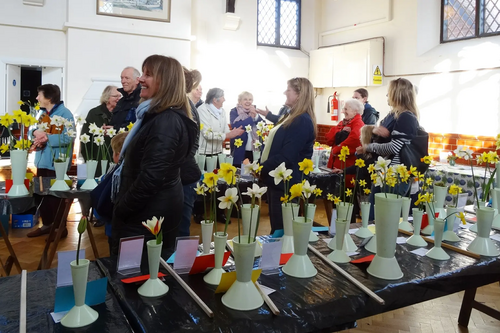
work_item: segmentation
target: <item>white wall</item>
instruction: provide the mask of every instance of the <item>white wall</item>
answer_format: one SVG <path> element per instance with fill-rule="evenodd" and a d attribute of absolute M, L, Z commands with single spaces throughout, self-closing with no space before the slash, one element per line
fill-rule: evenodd
<path fill-rule="evenodd" d="M 46 66 L 63 67 L 66 83 L 63 88 L 63 98 L 67 107 L 74 112 L 78 107 L 95 78 L 107 78 L 111 81 L 119 80 L 121 69 L 130 65 L 140 69 L 143 60 L 150 54 L 161 54 L 176 57 L 183 65 L 190 66 L 191 1 L 171 1 L 171 19 L 170 23 L 96 15 L 96 0 L 70 0 L 62 1 L 46 0 L 43 7 L 22 5 L 22 1 L 2 1 L 0 13 L 0 94 L 0 102 L 5 99 L 5 63 Z M 0 105 L 0 115 L 5 112 L 3 101 Z"/>
<path fill-rule="evenodd" d="M 386 100 L 387 86 L 389 81 L 398 77 L 406 77 L 419 87 L 418 101 L 421 113 L 421 124 L 429 131 L 439 133 L 455 133 L 485 135 L 496 135 L 500 130 L 500 121 L 498 115 L 500 111 L 500 70 L 496 68 L 492 70 L 476 70 L 500 66 L 500 36 L 439 44 L 440 1 L 430 0 L 412 0 L 396 1 L 392 0 L 392 20 L 388 22 L 352 29 L 320 37 L 319 46 L 327 46 L 381 36 L 385 37 L 385 60 L 383 86 L 374 88 L 369 87 L 370 101 L 374 107 L 385 115 L 389 110 Z M 321 0 L 321 31 L 332 30 L 330 13 L 355 13 L 359 11 L 368 12 L 377 10 L 377 1 L 365 0 Z M 320 123 L 333 124 L 325 113 L 327 96 L 332 94 L 334 90 L 341 91 L 341 100 L 352 97 L 352 89 L 337 88 L 324 90 L 316 105 L 321 113 L 318 117 Z"/>
<path fill-rule="evenodd" d="M 202 87 L 205 95 L 208 90 L 213 87 L 218 87 L 224 89 L 226 101 L 224 105 L 226 112 L 236 106 L 238 94 L 246 90 L 251 92 L 254 96 L 254 103 L 260 108 L 267 106 L 276 113 L 285 101 L 283 94 L 288 79 L 295 77 L 308 77 L 309 57 L 307 51 L 317 47 L 317 23 L 314 19 L 320 1 L 313 0 L 302 0 L 302 47 L 304 51 L 270 47 L 257 46 L 257 1 L 236 1 L 235 15 L 239 16 L 241 20 L 238 30 L 234 31 L 224 30 L 225 8 L 225 0 L 192 0 L 192 33 L 197 39 L 192 42 L 191 67 L 200 70 L 203 76 Z"/>

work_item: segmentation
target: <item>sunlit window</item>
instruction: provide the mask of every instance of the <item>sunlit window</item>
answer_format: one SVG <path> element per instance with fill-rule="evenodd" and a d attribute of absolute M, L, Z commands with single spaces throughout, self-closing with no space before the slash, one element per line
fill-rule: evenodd
<path fill-rule="evenodd" d="M 500 0 L 442 0 L 442 19 L 441 42 L 446 42 L 487 36 L 500 34 Z"/>
<path fill-rule="evenodd" d="M 300 49 L 300 16 L 301 0 L 258 0 L 257 44 L 270 46 Z"/>

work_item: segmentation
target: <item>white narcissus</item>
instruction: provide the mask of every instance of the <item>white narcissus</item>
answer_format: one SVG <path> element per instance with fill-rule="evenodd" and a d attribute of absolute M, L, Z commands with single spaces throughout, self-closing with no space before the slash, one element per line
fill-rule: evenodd
<path fill-rule="evenodd" d="M 122 128 L 119 129 L 118 134 L 121 134 L 126 132 L 126 129 L 122 127 Z"/>
<path fill-rule="evenodd" d="M 45 132 L 46 131 L 47 131 L 49 127 L 48 123 L 44 122 L 41 123 L 40 122 L 37 126 L 37 129 Z"/>
<path fill-rule="evenodd" d="M 76 123 L 80 125 L 82 125 L 86 123 L 85 117 L 84 119 L 82 116 L 78 116 L 76 119 Z"/>
<path fill-rule="evenodd" d="M 107 129 L 106 132 L 107 136 L 111 138 L 115 136 L 116 134 L 116 130 L 113 128 L 109 129 Z"/>
<path fill-rule="evenodd" d="M 99 128 L 95 123 L 91 123 L 89 126 L 89 132 L 94 135 L 98 133 Z"/>
<path fill-rule="evenodd" d="M 66 134 L 70 137 L 76 137 L 76 131 L 72 129 L 68 129 Z"/>
<path fill-rule="evenodd" d="M 283 180 L 285 181 L 291 175 L 293 171 L 290 169 L 286 169 L 285 162 L 282 162 L 276 169 L 269 172 L 269 175 L 274 178 L 275 185 L 277 185 Z"/>
<path fill-rule="evenodd" d="M 249 125 L 245 126 L 245 129 L 247 133 L 253 132 L 252 131 L 252 127 L 249 123 Z"/>
<path fill-rule="evenodd" d="M 252 186 L 252 188 L 247 187 L 247 192 L 242 193 L 243 195 L 247 195 L 251 197 L 261 198 L 263 194 L 265 194 L 267 191 L 267 187 L 259 187 L 258 185 L 254 183 Z"/>
<path fill-rule="evenodd" d="M 375 165 L 375 170 L 385 172 L 387 172 L 389 164 L 391 163 L 391 160 L 389 159 L 385 159 L 380 156 L 379 156 Z"/>
<path fill-rule="evenodd" d="M 85 144 L 89 142 L 90 142 L 90 136 L 86 134 L 82 134 L 80 137 L 80 142 Z"/>
<path fill-rule="evenodd" d="M 102 146 L 104 143 L 104 138 L 101 136 L 96 136 L 94 139 L 94 143 L 98 146 Z"/>
<path fill-rule="evenodd" d="M 302 187 L 302 192 L 304 197 L 308 199 L 312 194 L 316 188 L 316 185 L 310 185 L 310 183 L 306 180 L 303 186 Z"/>
<path fill-rule="evenodd" d="M 231 208 L 230 207 L 237 202 L 238 198 L 238 192 L 237 188 L 228 188 L 225 192 L 225 196 L 219 198 L 217 199 L 221 201 L 218 207 L 221 209 Z"/>

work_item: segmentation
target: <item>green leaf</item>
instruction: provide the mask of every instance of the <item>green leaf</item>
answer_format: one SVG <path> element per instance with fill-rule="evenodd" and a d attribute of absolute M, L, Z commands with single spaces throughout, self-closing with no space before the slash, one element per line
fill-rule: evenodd
<path fill-rule="evenodd" d="M 162 243 L 163 235 L 162 231 L 160 230 L 161 231 L 157 234 L 156 239 L 156 244 L 159 245 Z"/>

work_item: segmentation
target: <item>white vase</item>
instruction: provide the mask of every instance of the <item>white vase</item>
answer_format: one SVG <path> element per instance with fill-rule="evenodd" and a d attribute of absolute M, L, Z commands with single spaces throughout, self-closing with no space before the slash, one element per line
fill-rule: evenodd
<path fill-rule="evenodd" d="M 395 257 L 395 251 L 398 232 L 398 227 L 402 203 L 402 199 L 394 194 L 377 193 L 375 196 L 375 214 L 377 241 L 377 252 L 367 271 L 371 275 L 378 278 L 390 280 L 396 280 L 402 278 L 403 274 Z"/>
<path fill-rule="evenodd" d="M 102 176 L 106 175 L 108 162 L 107 160 L 101 160 L 101 176 Z"/>
<path fill-rule="evenodd" d="M 202 171 L 202 173 L 205 169 L 206 155 L 196 155 L 198 156 L 197 161 L 200 171 Z"/>
<path fill-rule="evenodd" d="M 97 167 L 98 161 L 96 160 L 88 160 L 86 164 L 86 169 L 87 177 L 84 183 L 82 184 L 81 189 L 86 190 L 90 190 L 94 189 L 97 185 L 97 183 L 95 180 L 95 174 Z"/>
<path fill-rule="evenodd" d="M 288 204 L 283 203 L 282 206 L 283 225 L 284 229 L 284 234 L 282 238 L 282 249 L 281 253 L 294 253 L 293 230 L 293 220 L 298 216 L 299 210 L 299 205 L 292 203 L 286 203 Z"/>
<path fill-rule="evenodd" d="M 243 234 L 250 235 L 252 241 L 257 235 L 257 222 L 259 218 L 260 210 L 259 204 L 255 206 L 252 210 L 251 204 L 243 204 L 241 207 L 241 211 L 243 230 Z M 258 257 L 262 255 L 262 248 L 258 242 L 255 248 L 256 252 L 255 253 L 255 257 Z"/>
<path fill-rule="evenodd" d="M 70 180 L 69 176 L 67 174 L 67 170 L 68 172 L 69 165 L 71 161 L 71 158 L 67 158 L 66 161 L 66 165 L 65 169 L 64 180 Z"/>
<path fill-rule="evenodd" d="M 213 285 L 219 285 L 221 277 L 224 272 L 222 265 L 225 249 L 227 239 L 227 235 L 222 232 L 215 232 L 214 235 L 214 268 L 208 273 L 203 278 L 206 283 Z"/>
<path fill-rule="evenodd" d="M 311 172 L 316 173 L 321 173 L 321 169 L 320 171 L 319 166 L 320 153 L 319 151 L 315 150 L 312 159 L 313 157 L 313 162 L 314 170 Z"/>
<path fill-rule="evenodd" d="M 235 310 L 246 311 L 257 309 L 263 305 L 264 301 L 256 286 L 251 279 L 254 261 L 255 246 L 256 242 L 248 243 L 248 235 L 241 235 L 243 236 L 233 238 L 234 257 L 236 269 L 236 280 L 222 297 L 221 300 L 223 304 L 227 307 Z"/>
<path fill-rule="evenodd" d="M 434 231 L 434 220 L 435 218 L 431 210 L 430 205 L 429 203 L 425 203 L 426 208 L 426 212 L 428 219 L 428 225 L 422 230 L 421 231 L 422 234 L 427 235 L 431 235 Z M 436 202 L 432 203 L 433 207 L 436 207 Z"/>
<path fill-rule="evenodd" d="M 418 208 L 414 208 L 412 209 L 413 215 L 413 235 L 406 240 L 406 243 L 417 247 L 426 247 L 428 244 L 423 238 L 420 234 L 422 218 L 423 216 L 423 210 L 422 210 Z"/>
<path fill-rule="evenodd" d="M 206 159 L 206 171 L 209 172 L 213 172 L 217 165 L 217 156 L 207 156 Z"/>
<path fill-rule="evenodd" d="M 499 230 L 500 230 L 500 214 L 498 214 L 498 211 L 500 211 L 500 188 L 495 188 L 490 192 L 492 193 L 493 201 L 493 208 L 497 208 L 497 213 L 494 217 L 492 225 L 492 228 Z M 500 184 L 496 184 L 496 186 L 500 186 Z M 500 172 L 497 168 L 497 173 Z M 497 163 L 497 165 L 500 164 L 500 163 Z"/>
<path fill-rule="evenodd" d="M 435 204 L 434 206 L 436 210 L 444 208 L 444 204 L 446 196 L 448 190 L 447 187 L 443 186 L 438 186 L 434 185 L 433 187 L 433 191 Z"/>
<path fill-rule="evenodd" d="M 71 310 L 62 318 L 61 323 L 64 327 L 75 328 L 86 326 L 96 321 L 99 316 L 98 312 L 85 304 L 85 300 L 87 284 L 89 265 L 90 261 L 86 259 L 79 259 L 79 265 L 77 265 L 75 260 L 70 263 L 73 285 L 75 304 Z"/>
<path fill-rule="evenodd" d="M 10 150 L 11 167 L 12 177 L 13 184 L 8 193 L 8 196 L 13 197 L 23 196 L 30 194 L 24 183 L 25 175 L 26 177 L 27 161 L 27 150 Z"/>
<path fill-rule="evenodd" d="M 344 237 L 337 237 L 335 240 L 335 250 L 328 255 L 327 258 L 336 263 L 346 263 L 350 262 L 350 258 L 343 249 Z M 336 231 L 338 234 L 344 233 L 347 226 L 349 224 L 347 220 L 336 219 L 335 223 Z"/>
<path fill-rule="evenodd" d="M 496 170 L 495 179 L 495 188 L 496 188 L 500 189 L 500 162 L 497 162 L 495 166 Z"/>
<path fill-rule="evenodd" d="M 316 209 L 316 205 L 314 204 L 307 204 L 307 218 L 314 222 L 314 218 Z M 312 228 L 309 237 L 309 242 L 315 242 L 319 240 L 319 239 L 315 232 L 312 231 Z"/>
<path fill-rule="evenodd" d="M 369 210 L 370 212 L 371 203 L 369 202 L 360 202 L 360 206 L 362 222 L 362 226 L 356 231 L 355 235 L 360 238 L 365 238 L 372 237 L 373 233 L 367 228 L 369 220 Z"/>
<path fill-rule="evenodd" d="M 212 221 L 208 221 L 204 220 L 200 222 L 201 226 L 202 238 L 203 250 L 203 254 L 208 254 L 210 253 L 210 249 L 212 238 L 214 222 Z"/>
<path fill-rule="evenodd" d="M 477 226 L 478 230 L 476 238 L 471 242 L 467 248 L 468 251 L 481 255 L 494 257 L 495 256 L 499 256 L 500 252 L 494 242 L 490 239 L 490 235 L 494 214 L 494 209 L 487 207 L 480 207 L 476 212 L 477 222 Z"/>
<path fill-rule="evenodd" d="M 232 165 L 233 165 L 234 158 L 232 157 L 234 156 L 226 156 L 225 161 L 225 163 Z"/>
<path fill-rule="evenodd" d="M 298 217 L 293 220 L 294 248 L 294 253 L 283 268 L 283 273 L 290 276 L 298 278 L 309 278 L 316 275 L 317 271 L 307 254 L 309 240 L 309 236 L 312 227 L 313 221 L 304 217 Z"/>
<path fill-rule="evenodd" d="M 158 278 L 159 265 L 162 247 L 163 243 L 157 244 L 155 239 L 147 241 L 148 263 L 150 277 L 142 286 L 138 288 L 139 295 L 146 297 L 158 297 L 163 295 L 168 292 L 169 288 L 165 283 Z"/>
<path fill-rule="evenodd" d="M 344 219 L 349 221 L 349 226 L 352 217 L 353 209 L 353 204 L 344 202 L 340 202 L 337 206 L 337 219 L 343 220 Z M 357 251 L 358 247 L 357 246 L 352 239 L 352 238 L 348 232 L 349 228 L 350 227 L 346 227 L 344 235 L 344 243 L 343 248 L 345 252 L 353 252 Z M 339 234 L 337 231 L 332 241 L 328 245 L 329 249 L 335 250 L 336 238 Z"/>
<path fill-rule="evenodd" d="M 374 235 L 368 242 L 364 247 L 366 250 L 372 253 L 376 254 L 377 252 L 377 234 L 375 233 Z"/>
<path fill-rule="evenodd" d="M 70 189 L 70 187 L 69 187 L 64 179 L 65 174 L 67 166 L 67 162 L 54 162 L 54 167 L 56 175 L 56 179 L 52 186 L 50 188 L 51 191 L 66 191 Z"/>
<path fill-rule="evenodd" d="M 453 230 L 457 217 L 456 214 L 460 212 L 460 209 L 453 207 L 447 207 L 445 216 L 447 216 L 446 221 L 446 231 L 444 231 L 442 239 L 446 241 L 455 242 L 460 241 L 460 239 L 456 233 Z"/>
<path fill-rule="evenodd" d="M 443 218 L 436 218 L 434 222 L 434 246 L 425 254 L 426 256 L 436 260 L 447 260 L 451 258 L 444 250 L 441 246 L 444 229 L 444 226 L 446 222 Z"/>
<path fill-rule="evenodd" d="M 254 162 L 259 160 L 260 156 L 261 156 L 261 152 L 258 150 L 256 151 L 252 151 L 253 156 L 253 160 Z"/>
<path fill-rule="evenodd" d="M 218 154 L 219 167 L 222 163 L 226 163 L 226 155 L 223 153 L 222 153 Z"/>
<path fill-rule="evenodd" d="M 409 211 L 410 207 L 411 199 L 407 197 L 403 197 L 402 200 L 402 220 L 399 224 L 399 229 L 405 230 L 406 231 L 410 232 L 414 231 L 412 226 L 408 221 Z"/>
<path fill-rule="evenodd" d="M 476 222 L 474 225 L 473 223 L 471 227 L 470 225 L 469 231 L 476 233 L 478 232 L 478 226 Z M 479 207 L 485 207 L 486 204 L 484 200 L 479 200 Z M 476 212 L 477 215 L 477 211 L 476 206 L 474 203 L 474 209 Z"/>

